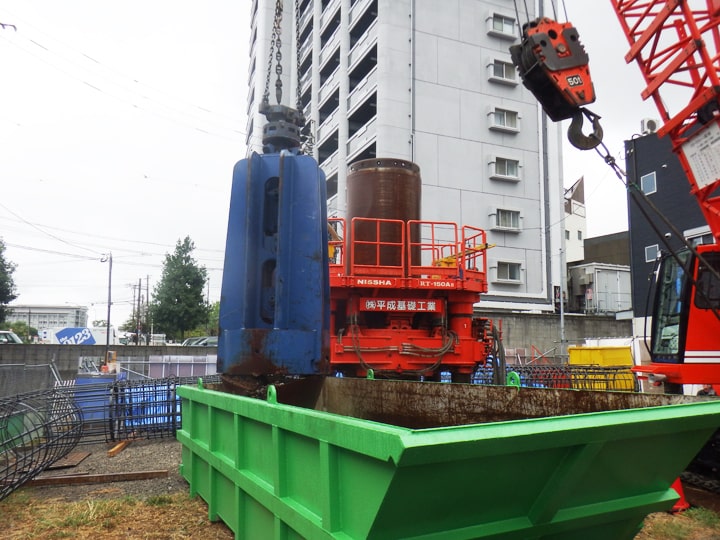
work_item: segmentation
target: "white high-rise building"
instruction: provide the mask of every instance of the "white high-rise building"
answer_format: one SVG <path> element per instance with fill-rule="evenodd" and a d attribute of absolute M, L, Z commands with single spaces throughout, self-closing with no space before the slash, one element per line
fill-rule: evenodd
<path fill-rule="evenodd" d="M 282 103 L 294 107 L 299 97 L 315 138 L 313 153 L 327 177 L 329 214 L 345 216 L 347 165 L 358 160 L 375 157 L 408 159 L 420 165 L 422 180 L 422 219 L 449 221 L 484 228 L 495 247 L 488 252 L 489 294 L 482 302 L 483 307 L 546 311 L 554 309 L 553 295 L 560 283 L 564 237 L 560 128 L 544 117 L 534 96 L 524 87 L 510 59 L 509 46 L 518 43 L 522 23 L 543 13 L 525 13 L 518 22 L 513 1 L 503 0 L 302 0 L 284 1 L 282 23 Z M 266 119 L 257 112 L 266 86 L 276 0 L 254 0 L 252 4 L 248 115 L 248 150 L 261 152 L 262 126 Z M 275 104 L 276 61 L 273 57 L 270 75 L 270 104 Z"/>

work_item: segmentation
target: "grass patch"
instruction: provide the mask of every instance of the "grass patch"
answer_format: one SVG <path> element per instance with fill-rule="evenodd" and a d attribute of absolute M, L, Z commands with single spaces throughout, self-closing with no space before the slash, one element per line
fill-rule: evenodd
<path fill-rule="evenodd" d="M 686 510 L 685 516 L 705 527 L 716 529 L 720 529 L 720 515 L 714 511 L 704 508 L 697 507 Z"/>
<path fill-rule="evenodd" d="M 708 509 L 695 507 L 681 513 L 673 514 L 661 512 L 648 515 L 644 521 L 642 529 L 635 539 L 640 540 L 720 540 L 720 515 Z"/>
<path fill-rule="evenodd" d="M 66 532 L 73 531 L 87 527 L 99 527 L 105 530 L 110 530 L 115 528 L 119 519 L 123 516 L 124 502 L 120 500 L 104 500 L 98 501 L 89 500 L 75 503 L 50 503 L 44 510 L 45 517 L 37 521 L 38 531 L 53 531 L 58 530 Z"/>
<path fill-rule="evenodd" d="M 60 539 L 69 538 L 85 540 L 112 539 L 189 539 L 194 538 L 231 539 L 235 537 L 224 524 L 209 522 L 207 505 L 200 498 L 191 498 L 185 493 L 151 496 L 144 500 L 126 496 L 113 499 L 87 499 L 80 501 L 69 502 L 57 499 L 44 499 L 41 493 L 28 490 L 19 490 L 0 502 L 0 515 L 3 519 L 3 528 L 10 533 L 2 537 L 11 540 Z"/>
<path fill-rule="evenodd" d="M 145 500 L 145 504 L 151 506 L 167 506 L 174 503 L 174 498 L 168 495 L 158 495 L 149 497 Z"/>
<path fill-rule="evenodd" d="M 691 534 L 693 534 L 696 528 L 690 521 L 676 520 L 656 522 L 652 528 L 652 538 L 659 540 L 684 540 L 689 538 Z"/>

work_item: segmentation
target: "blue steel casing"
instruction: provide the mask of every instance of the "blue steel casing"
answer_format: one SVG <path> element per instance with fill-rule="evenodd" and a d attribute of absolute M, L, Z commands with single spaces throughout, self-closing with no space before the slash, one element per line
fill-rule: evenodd
<path fill-rule="evenodd" d="M 278 154 L 252 154 L 250 158 L 238 162 L 234 167 L 220 306 L 220 335 L 217 365 L 219 373 L 254 375 L 276 373 L 299 374 L 323 373 L 328 369 L 329 343 L 329 282 L 327 216 L 325 177 L 314 158 L 283 151 Z"/>

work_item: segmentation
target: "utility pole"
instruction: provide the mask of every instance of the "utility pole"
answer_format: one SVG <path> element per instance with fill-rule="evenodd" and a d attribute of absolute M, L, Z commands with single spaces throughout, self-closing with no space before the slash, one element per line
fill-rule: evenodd
<path fill-rule="evenodd" d="M 140 344 L 141 319 L 141 307 L 142 289 L 141 278 L 139 278 L 138 283 L 137 309 L 136 329 L 137 343 L 139 346 Z"/>
<path fill-rule="evenodd" d="M 149 320 L 149 275 L 146 275 L 146 284 L 145 307 L 145 324 L 146 328 L 145 328 L 147 335 L 146 342 L 146 346 L 149 347 L 151 342 L 152 334 L 152 327 L 149 323 L 148 318 Z"/>
<path fill-rule="evenodd" d="M 108 254 L 103 256 L 100 262 L 108 262 L 109 266 L 108 279 L 108 290 L 107 309 L 106 332 L 105 362 L 108 362 L 108 356 L 110 343 L 111 319 L 112 291 L 112 254 L 110 251 Z"/>
<path fill-rule="evenodd" d="M 565 330 L 564 305 L 565 290 L 566 288 L 566 273 L 565 269 L 566 265 L 566 255 L 565 250 L 561 248 L 560 251 L 560 285 L 559 294 L 560 330 L 560 353 L 564 359 L 567 352 Z"/>

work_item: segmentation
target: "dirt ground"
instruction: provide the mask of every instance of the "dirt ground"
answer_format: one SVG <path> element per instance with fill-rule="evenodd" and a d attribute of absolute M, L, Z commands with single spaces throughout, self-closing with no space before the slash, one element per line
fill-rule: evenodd
<path fill-rule="evenodd" d="M 77 519 L 50 521 L 46 530 L 29 523 L 23 524 L 10 518 L 9 538 L 23 540 L 38 538 L 77 538 L 110 539 L 114 538 L 209 539 L 230 539 L 235 536 L 223 523 L 211 523 L 207 517 L 207 506 L 200 498 L 188 499 L 189 486 L 179 473 L 181 458 L 181 444 L 174 439 L 135 440 L 114 457 L 108 457 L 108 451 L 112 446 L 103 443 L 77 446 L 72 453 L 90 453 L 75 467 L 45 471 L 39 478 L 54 476 L 117 473 L 160 470 L 167 471 L 167 477 L 144 480 L 93 484 L 85 483 L 54 486 L 24 486 L 0 504 L 0 515 L 12 515 L 12 509 L 23 508 L 17 519 L 30 521 L 29 517 L 66 511 L 68 515 L 84 505 L 98 514 L 111 512 L 101 506 L 103 502 L 128 507 L 120 512 L 124 515 L 123 519 L 105 518 L 101 524 L 77 525 Z M 720 525 L 701 528 L 690 526 L 691 517 L 680 514 L 659 513 L 648 516 L 643 530 L 636 536 L 636 540 L 720 540 Z M 720 496 L 687 486 L 684 493 L 691 504 L 720 512 Z M 71 527 L 64 532 L 58 530 L 65 526 Z"/>
<path fill-rule="evenodd" d="M 113 457 L 108 457 L 108 450 L 113 448 L 114 444 L 99 443 L 90 445 L 78 445 L 72 453 L 91 453 L 75 467 L 48 470 L 39 475 L 38 479 L 68 475 L 87 475 L 148 471 L 168 471 L 167 477 L 144 480 L 115 482 L 100 484 L 76 484 L 20 488 L 27 490 L 41 490 L 44 497 L 73 501 L 89 498 L 105 499 L 117 497 L 128 497 L 144 498 L 180 492 L 189 492 L 189 485 L 179 473 L 181 459 L 181 445 L 175 438 L 135 440 Z"/>

